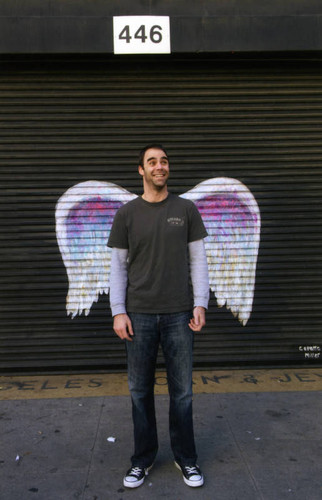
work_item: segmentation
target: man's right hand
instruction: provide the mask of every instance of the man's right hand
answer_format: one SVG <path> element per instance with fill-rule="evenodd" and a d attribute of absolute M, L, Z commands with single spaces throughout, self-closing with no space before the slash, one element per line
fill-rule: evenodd
<path fill-rule="evenodd" d="M 122 340 L 126 340 L 131 341 L 133 340 L 132 337 L 134 335 L 131 321 L 128 315 L 126 314 L 119 314 L 115 316 L 114 315 L 114 319 L 113 328 L 115 332 Z"/>

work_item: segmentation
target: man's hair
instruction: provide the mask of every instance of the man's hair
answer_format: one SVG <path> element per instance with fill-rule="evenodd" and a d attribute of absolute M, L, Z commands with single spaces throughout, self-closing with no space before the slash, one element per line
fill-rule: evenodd
<path fill-rule="evenodd" d="M 157 144 L 153 143 L 148 145 L 141 150 L 139 154 L 139 164 L 143 169 L 144 160 L 144 156 L 147 150 L 152 149 L 158 149 L 163 151 L 167 157 L 168 159 L 168 155 L 165 149 L 164 148 L 161 144 Z"/>

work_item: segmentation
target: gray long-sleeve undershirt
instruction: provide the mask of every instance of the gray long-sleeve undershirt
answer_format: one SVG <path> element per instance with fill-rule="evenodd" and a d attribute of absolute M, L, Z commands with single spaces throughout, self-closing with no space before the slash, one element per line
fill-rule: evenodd
<path fill-rule="evenodd" d="M 190 272 L 193 291 L 194 307 L 201 306 L 207 310 L 209 298 L 209 284 L 207 258 L 205 250 L 204 241 L 201 239 L 188 244 L 190 268 Z M 111 269 L 110 288 L 110 304 L 113 316 L 126 313 L 126 293 L 128 276 L 127 271 L 128 250 L 113 247 L 112 250 Z"/>

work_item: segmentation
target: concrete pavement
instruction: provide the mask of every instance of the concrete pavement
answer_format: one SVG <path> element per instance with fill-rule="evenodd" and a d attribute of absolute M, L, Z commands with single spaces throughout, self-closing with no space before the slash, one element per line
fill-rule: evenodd
<path fill-rule="evenodd" d="M 296 392 L 247 392 L 216 394 L 196 394 L 194 400 L 195 433 L 200 465 L 205 475 L 205 485 L 201 488 L 192 489 L 185 485 L 179 471 L 174 467 L 168 434 L 168 395 L 156 395 L 160 448 L 156 463 L 142 486 L 134 490 L 126 490 L 122 484 L 122 476 L 130 464 L 129 459 L 132 449 L 132 429 L 130 400 L 128 396 L 107 396 L 6 400 L 0 401 L 1 446 L 0 453 L 0 498 L 4 500 L 125 500 L 129 499 L 212 500 L 322 500 L 322 391 Z"/>

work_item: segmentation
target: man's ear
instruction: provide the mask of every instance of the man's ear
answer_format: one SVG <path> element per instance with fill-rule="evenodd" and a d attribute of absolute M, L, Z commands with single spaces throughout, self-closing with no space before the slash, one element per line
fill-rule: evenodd
<path fill-rule="evenodd" d="M 145 175 L 144 174 L 144 169 L 140 164 L 138 167 L 138 171 L 141 176 Z"/>

